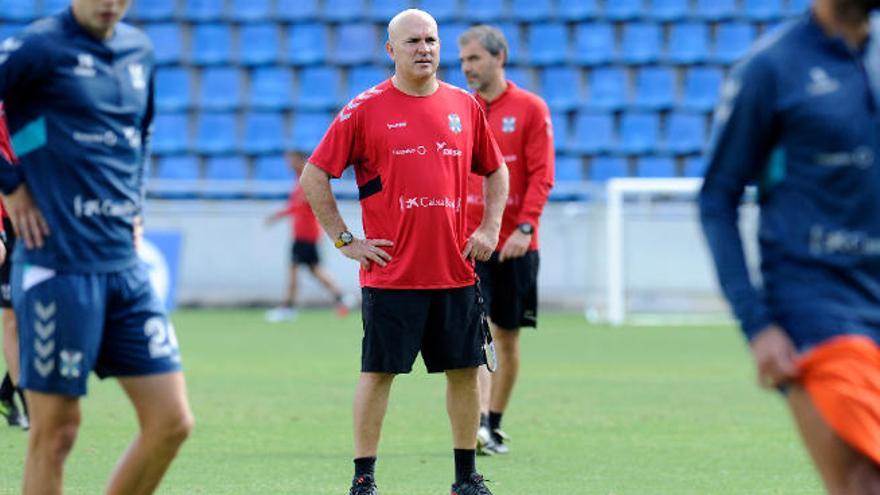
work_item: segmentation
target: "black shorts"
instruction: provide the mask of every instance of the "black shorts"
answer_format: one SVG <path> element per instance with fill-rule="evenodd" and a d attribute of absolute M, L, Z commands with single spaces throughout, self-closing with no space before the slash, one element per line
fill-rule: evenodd
<path fill-rule="evenodd" d="M 538 250 L 527 252 L 524 256 L 499 263 L 497 251 L 487 262 L 477 262 L 476 269 L 480 286 L 491 321 L 500 328 L 513 330 L 523 327 L 537 327 L 537 283 L 539 264 Z"/>
<path fill-rule="evenodd" d="M 434 373 L 454 369 L 478 367 L 486 362 L 483 350 L 482 307 L 478 300 L 475 286 L 453 289 L 417 290 L 362 288 L 362 311 L 364 334 L 362 345 L 362 372 L 409 373 L 420 350 L 428 373 Z"/>
<path fill-rule="evenodd" d="M 11 222 L 8 217 L 3 217 L 3 224 L 6 237 L 6 257 L 0 268 L 0 307 L 5 308 L 12 308 L 10 279 L 11 275 L 11 260 L 16 238 L 14 232 Z"/>
<path fill-rule="evenodd" d="M 295 264 L 301 264 L 309 266 L 319 265 L 320 260 L 316 243 L 305 241 L 295 240 L 292 245 L 291 252 L 291 262 Z"/>

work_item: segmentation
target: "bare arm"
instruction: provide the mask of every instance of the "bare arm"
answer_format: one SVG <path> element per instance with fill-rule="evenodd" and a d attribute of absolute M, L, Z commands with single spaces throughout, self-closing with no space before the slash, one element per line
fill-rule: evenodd
<path fill-rule="evenodd" d="M 329 183 L 330 177 L 326 172 L 313 164 L 307 163 L 300 178 L 300 183 L 305 193 L 313 212 L 324 230 L 334 242 L 339 238 L 340 234 L 348 229 L 340 214 Z M 359 262 L 368 271 L 372 261 L 384 267 L 392 257 L 379 247 L 394 245 L 391 241 L 383 239 L 354 239 L 351 243 L 339 249 L 346 256 Z"/>
<path fill-rule="evenodd" d="M 507 201 L 509 185 L 509 176 L 507 166 L 503 164 L 491 174 L 487 176 L 484 182 L 484 212 L 482 222 L 469 239 L 462 254 L 465 258 L 469 258 L 479 261 L 485 261 L 489 259 L 498 242 L 503 212 Z"/>

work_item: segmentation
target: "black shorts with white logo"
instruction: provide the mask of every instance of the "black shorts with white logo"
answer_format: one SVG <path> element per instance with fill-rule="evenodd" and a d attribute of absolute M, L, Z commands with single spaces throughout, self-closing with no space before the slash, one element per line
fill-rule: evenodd
<path fill-rule="evenodd" d="M 316 243 L 305 241 L 295 240 L 292 245 L 291 252 L 291 262 L 295 264 L 301 264 L 309 266 L 319 265 L 320 261 Z"/>
<path fill-rule="evenodd" d="M 405 290 L 362 288 L 362 311 L 364 334 L 362 342 L 362 372 L 407 373 L 411 371 L 416 358 L 420 351 L 428 373 L 434 373 L 455 369 L 478 367 L 486 362 L 483 350 L 482 307 L 478 300 L 476 285 L 461 288 L 447 289 Z"/>
<path fill-rule="evenodd" d="M 4 231 L 6 236 L 6 257 L 0 268 L 0 307 L 5 308 L 12 308 L 10 279 L 11 275 L 11 261 L 16 239 L 12 224 L 8 217 L 4 217 L 3 220 Z"/>
<path fill-rule="evenodd" d="M 523 327 L 537 327 L 537 283 L 539 264 L 539 255 L 537 250 L 527 252 L 524 256 L 502 262 L 498 262 L 498 251 L 486 262 L 477 262 L 476 269 L 480 286 L 491 321 L 500 328 L 513 330 Z"/>

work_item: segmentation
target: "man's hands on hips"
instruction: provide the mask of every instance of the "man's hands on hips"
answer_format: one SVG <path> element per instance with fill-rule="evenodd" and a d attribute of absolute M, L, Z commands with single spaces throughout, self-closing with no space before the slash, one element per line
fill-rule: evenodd
<path fill-rule="evenodd" d="M 48 225 L 42 213 L 36 205 L 26 184 L 22 183 L 10 194 L 4 196 L 4 202 L 17 237 L 24 241 L 25 245 L 29 249 L 40 248 L 44 245 L 44 240 L 50 233 Z"/>
<path fill-rule="evenodd" d="M 393 246 L 393 242 L 386 239 L 361 239 L 355 238 L 352 242 L 339 248 L 343 255 L 359 262 L 363 268 L 368 272 L 371 268 L 371 263 L 375 263 L 384 268 L 391 259 L 391 255 L 381 247 L 388 247 Z"/>
<path fill-rule="evenodd" d="M 532 234 L 527 234 L 517 229 L 509 236 L 501 250 L 499 256 L 499 261 L 502 262 L 506 260 L 518 258 L 524 256 L 528 251 L 532 238 Z"/>
<path fill-rule="evenodd" d="M 498 242 L 498 229 L 493 229 L 481 225 L 473 233 L 468 240 L 462 253 L 464 258 L 476 261 L 487 261 L 491 256 Z"/>
<path fill-rule="evenodd" d="M 794 344 L 782 328 L 776 325 L 769 325 L 753 337 L 751 344 L 751 348 L 756 367 L 758 381 L 760 386 L 770 389 L 785 385 L 797 377 L 796 361 L 798 356 Z"/>

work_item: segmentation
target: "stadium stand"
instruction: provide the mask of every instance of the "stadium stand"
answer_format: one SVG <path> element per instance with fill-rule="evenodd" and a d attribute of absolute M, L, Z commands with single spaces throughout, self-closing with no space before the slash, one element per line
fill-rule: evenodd
<path fill-rule="evenodd" d="M 239 31 L 238 58 L 239 64 L 247 66 L 267 65 L 277 63 L 279 58 L 279 44 L 281 39 L 278 28 L 274 23 L 261 23 L 242 26 Z"/>
<path fill-rule="evenodd" d="M 156 74 L 156 103 L 157 109 L 161 112 L 174 112 L 188 110 L 192 107 L 193 83 L 188 69 L 179 67 L 165 67 L 159 69 Z"/>
<path fill-rule="evenodd" d="M 209 111 L 219 111 L 236 110 L 242 106 L 242 93 L 240 72 L 233 67 L 222 67 L 208 68 L 202 71 L 202 76 L 198 101 L 200 108 Z"/>

